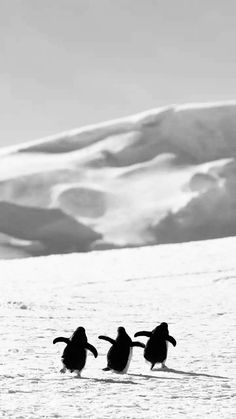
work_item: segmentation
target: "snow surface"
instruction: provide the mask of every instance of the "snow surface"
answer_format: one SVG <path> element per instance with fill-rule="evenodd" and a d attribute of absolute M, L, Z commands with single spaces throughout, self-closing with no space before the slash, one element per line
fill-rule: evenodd
<path fill-rule="evenodd" d="M 235 296 L 236 260 L 235 256 L 236 238 L 228 238 L 208 241 L 138 248 L 32 258 L 0 262 L 1 280 L 0 306 L 1 312 L 0 331 L 1 335 L 0 356 L 1 417 L 18 419 L 47 418 L 97 418 L 101 419 L 172 418 L 235 418 Z M 161 321 L 168 321 L 170 334 L 177 340 L 177 347 L 170 345 L 167 361 L 168 370 L 150 370 L 150 366 L 144 362 L 142 348 L 134 348 L 133 356 L 128 373 L 124 375 L 101 371 L 106 364 L 106 355 L 109 345 L 97 338 L 101 333 L 115 338 L 117 326 L 125 326 L 130 336 L 142 329 L 153 329 Z M 63 344 L 52 345 L 52 340 L 59 335 L 70 336 L 77 326 L 86 327 L 89 342 L 98 349 L 99 355 L 97 359 L 88 353 L 87 365 L 79 379 L 70 374 L 60 374 L 60 356 L 64 348 Z M 147 338 L 139 338 L 145 342 Z"/>
<path fill-rule="evenodd" d="M 236 235 L 236 186 L 236 103 L 226 103 L 173 106 L 151 110 L 143 113 L 114 121 L 73 130 L 48 138 L 0 150 L 0 257 L 7 258 L 87 251 L 97 249 L 119 248 L 198 240 Z"/>

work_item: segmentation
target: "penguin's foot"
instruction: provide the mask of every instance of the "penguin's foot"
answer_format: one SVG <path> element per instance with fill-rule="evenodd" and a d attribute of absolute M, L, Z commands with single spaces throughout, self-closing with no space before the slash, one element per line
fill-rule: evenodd
<path fill-rule="evenodd" d="M 76 374 L 77 379 L 78 378 L 81 378 L 81 371 L 77 370 L 74 370 Z"/>
<path fill-rule="evenodd" d="M 110 368 L 109 367 L 105 367 L 104 369 L 103 367 L 103 371 L 110 371 Z"/>
<path fill-rule="evenodd" d="M 156 363 L 152 364 L 150 370 L 154 370 L 153 369 L 155 365 L 155 364 Z"/>
<path fill-rule="evenodd" d="M 64 374 L 66 371 L 66 367 L 64 367 L 60 370 L 61 371 L 59 372 Z"/>
<path fill-rule="evenodd" d="M 166 367 L 165 363 L 162 363 L 161 369 L 162 368 L 163 369 L 167 369 L 167 365 Z"/>

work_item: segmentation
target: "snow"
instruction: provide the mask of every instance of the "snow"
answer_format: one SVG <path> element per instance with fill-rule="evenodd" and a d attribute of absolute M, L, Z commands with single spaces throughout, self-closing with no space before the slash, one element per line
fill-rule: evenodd
<path fill-rule="evenodd" d="M 236 102 L 227 103 L 179 105 L 155 109 L 117 120 L 77 129 L 47 138 L 0 150 L 0 260 L 1 283 L 0 306 L 0 330 L 1 336 L 0 357 L 1 417 L 10 419 L 43 418 L 153 419 L 180 418 L 232 418 L 235 414 L 235 290 L 236 266 L 235 257 L 236 237 L 236 212 L 235 188 L 236 182 Z M 143 349 L 135 347 L 127 374 L 116 374 L 102 370 L 106 365 L 106 354 L 110 346 L 97 339 L 100 334 L 115 338 L 118 326 L 124 326 L 132 339 L 138 330 L 151 330 L 163 321 L 168 323 L 170 333 L 177 341 L 177 347 L 170 345 L 165 370 L 156 367 L 152 372 L 143 357 Z M 89 352 L 81 380 L 70 373 L 60 374 L 63 343 L 52 345 L 56 336 L 70 336 L 78 326 L 85 326 L 89 342 L 97 348 L 99 355 L 96 360 Z"/>
<path fill-rule="evenodd" d="M 18 419 L 23 418 L 133 418 L 233 418 L 235 413 L 235 289 L 236 265 L 235 256 L 236 238 L 223 239 L 108 251 L 0 261 L 1 279 L 0 311 L 1 315 L 0 331 L 1 335 L 0 358 L 1 417 Z M 134 347 L 132 360 L 127 374 L 122 375 L 101 371 L 106 364 L 107 345 L 97 338 L 101 333 L 115 338 L 118 326 L 124 326 L 131 337 L 139 330 L 150 330 L 163 321 L 168 322 L 170 334 L 177 340 L 177 347 L 169 346 L 167 369 L 150 371 L 150 366 L 144 362 L 143 349 Z M 84 326 L 90 343 L 97 348 L 99 355 L 97 359 L 88 353 L 87 363 L 80 380 L 69 373 L 60 374 L 60 358 L 64 344 L 53 345 L 52 340 L 58 335 L 70 336 L 77 326 Z M 144 342 L 147 338 L 138 338 Z"/>
<path fill-rule="evenodd" d="M 236 170 L 236 144 L 235 140 L 236 126 L 236 102 L 224 103 L 175 105 L 149 110 L 133 116 L 73 130 L 47 138 L 0 150 L 0 258 L 11 258 L 118 248 L 209 239 L 236 235 L 236 202 L 235 198 Z"/>

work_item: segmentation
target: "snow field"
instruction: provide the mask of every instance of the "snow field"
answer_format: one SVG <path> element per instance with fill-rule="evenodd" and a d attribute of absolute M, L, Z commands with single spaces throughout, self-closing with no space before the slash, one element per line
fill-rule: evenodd
<path fill-rule="evenodd" d="M 234 414 L 235 380 L 235 287 L 236 265 L 234 254 L 236 239 L 229 239 L 174 245 L 55 256 L 1 262 L 1 359 L 0 363 L 1 407 L 1 417 L 18 419 L 23 418 L 91 418 L 185 418 L 232 418 Z M 101 371 L 106 364 L 106 353 L 111 345 L 98 339 L 99 333 L 115 337 L 118 326 L 124 326 L 132 338 L 135 332 L 143 329 L 152 330 L 160 321 L 168 321 L 170 334 L 177 339 L 177 347 L 170 345 L 166 371 L 160 370 L 150 371 L 150 366 L 144 361 L 142 348 L 134 348 L 132 360 L 127 374 L 122 375 Z M 52 345 L 52 340 L 59 335 L 70 336 L 79 324 L 85 327 L 89 342 L 97 348 L 99 355 L 96 360 L 89 352 L 86 366 L 82 373 L 82 379 L 75 378 L 71 373 L 60 374 L 60 358 L 65 344 Z M 139 337 L 145 343 L 147 339 Z"/>

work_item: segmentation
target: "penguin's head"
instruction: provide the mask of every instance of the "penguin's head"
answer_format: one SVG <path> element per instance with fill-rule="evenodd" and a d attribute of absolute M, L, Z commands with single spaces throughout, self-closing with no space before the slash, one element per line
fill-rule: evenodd
<path fill-rule="evenodd" d="M 71 340 L 74 344 L 75 343 L 78 341 L 85 341 L 86 343 L 87 339 L 84 327 L 78 327 L 74 332 L 71 338 Z"/>
<path fill-rule="evenodd" d="M 118 327 L 117 331 L 118 333 L 118 335 L 126 335 L 126 332 L 124 327 Z"/>
<path fill-rule="evenodd" d="M 117 338 L 120 342 L 120 339 L 123 343 L 123 341 L 127 341 L 128 338 L 129 340 L 129 336 L 128 336 L 126 331 L 124 327 L 118 327 L 117 331 L 118 333 Z"/>
<path fill-rule="evenodd" d="M 166 322 L 162 322 L 159 327 L 163 330 L 167 330 L 168 332 L 168 324 Z"/>
<path fill-rule="evenodd" d="M 117 331 L 118 333 L 116 340 L 116 341 L 121 342 L 126 345 L 130 346 L 132 342 L 131 338 L 129 336 L 126 331 L 124 327 L 118 327 Z"/>
<path fill-rule="evenodd" d="M 166 322 L 162 322 L 161 324 L 154 329 L 152 333 L 156 335 L 156 334 L 159 335 L 168 335 L 169 333 L 168 328 L 168 324 Z"/>
<path fill-rule="evenodd" d="M 160 324 L 159 328 L 159 332 L 163 337 L 168 336 L 169 333 L 168 328 L 168 324 L 165 322 L 164 322 Z"/>

